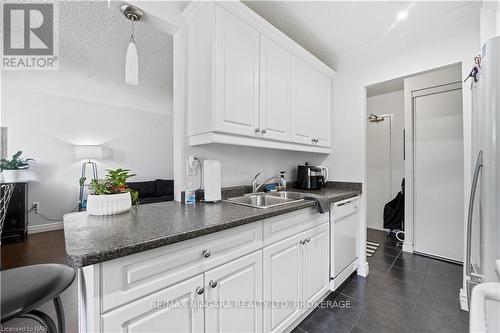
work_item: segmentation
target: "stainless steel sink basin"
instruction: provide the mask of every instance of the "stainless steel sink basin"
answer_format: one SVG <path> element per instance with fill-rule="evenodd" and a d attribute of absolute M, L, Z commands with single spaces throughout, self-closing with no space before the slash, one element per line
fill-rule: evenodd
<path fill-rule="evenodd" d="M 284 198 L 288 200 L 299 200 L 304 198 L 307 194 L 298 192 L 282 191 L 278 192 L 270 192 L 265 194 L 271 196 L 275 197 Z"/>
<path fill-rule="evenodd" d="M 295 202 L 302 201 L 304 195 L 300 193 L 290 192 L 285 191 L 283 192 L 261 193 L 255 193 L 249 194 L 239 197 L 231 198 L 223 201 L 227 202 L 255 208 L 269 208 Z"/>

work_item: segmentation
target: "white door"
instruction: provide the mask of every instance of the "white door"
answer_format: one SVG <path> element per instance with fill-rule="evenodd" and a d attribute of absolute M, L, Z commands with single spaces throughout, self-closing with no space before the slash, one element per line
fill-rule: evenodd
<path fill-rule="evenodd" d="M 302 294 L 302 269 L 303 265 L 301 240 L 305 238 L 303 233 L 286 239 L 269 246 L 263 249 L 264 283 L 264 302 L 278 301 L 278 303 L 274 306 L 269 305 L 264 308 L 264 332 L 281 332 L 291 324 L 301 315 L 302 311 L 299 307 L 294 307 L 292 303 L 301 301 L 303 299 Z"/>
<path fill-rule="evenodd" d="M 194 277 L 139 300 L 125 305 L 102 315 L 102 332 L 155 333 L 171 332 L 180 333 L 188 332 L 199 333 L 204 332 L 204 308 L 193 306 L 196 302 L 200 303 L 204 300 L 202 291 L 203 285 L 203 275 L 199 275 Z"/>
<path fill-rule="evenodd" d="M 306 144 L 314 144 L 313 140 L 313 123 L 319 103 L 318 99 L 319 95 L 317 87 L 318 83 L 317 77 L 314 68 L 294 57 L 292 71 L 292 107 L 291 130 L 291 141 Z"/>
<path fill-rule="evenodd" d="M 260 128 L 260 132 L 263 137 L 285 141 L 290 141 L 291 93 L 291 54 L 286 50 L 261 34 L 260 39 Z"/>
<path fill-rule="evenodd" d="M 310 304 L 311 302 L 315 302 L 326 293 L 329 288 L 329 227 L 328 222 L 307 232 L 303 249 L 304 256 L 303 265 L 303 299 Z"/>
<path fill-rule="evenodd" d="M 228 306 L 213 307 L 208 306 L 205 311 L 206 333 L 218 332 L 237 333 L 262 332 L 262 323 L 263 309 L 258 303 L 262 301 L 262 252 L 258 251 L 209 271 L 205 273 L 205 280 L 206 300 L 208 305 L 213 302 Z"/>
<path fill-rule="evenodd" d="M 391 117 L 386 117 L 381 121 L 373 122 L 368 120 L 367 127 L 367 188 L 367 214 L 368 218 L 367 223 L 368 228 L 383 230 L 383 213 L 385 205 L 395 196 L 391 191 L 391 175 L 392 171 L 391 158 L 391 146 L 392 142 L 391 131 Z M 368 100 L 369 111 L 373 99 L 371 96 Z"/>
<path fill-rule="evenodd" d="M 316 115 L 312 119 L 313 137 L 317 140 L 315 144 L 321 146 L 330 147 L 331 123 L 330 121 L 331 117 L 331 79 L 318 72 L 316 74 L 318 101 Z"/>
<path fill-rule="evenodd" d="M 413 94 L 414 168 L 414 251 L 458 261 L 462 261 L 463 255 L 463 223 L 464 219 L 463 198 L 463 129 L 462 96 L 461 84 L 458 83 L 420 91 Z"/>
<path fill-rule="evenodd" d="M 259 108 L 259 33 L 248 25 L 219 6 L 216 6 L 215 60 L 214 125 L 216 131 L 252 136 L 256 135 L 255 131 L 258 126 Z"/>

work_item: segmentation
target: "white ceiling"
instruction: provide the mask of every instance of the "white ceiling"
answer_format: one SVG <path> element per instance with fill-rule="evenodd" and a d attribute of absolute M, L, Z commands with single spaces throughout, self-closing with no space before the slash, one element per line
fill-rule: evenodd
<path fill-rule="evenodd" d="M 61 1 L 59 7 L 59 29 L 60 67 L 61 71 L 69 70 L 78 72 L 86 79 L 124 85 L 124 71 L 125 57 L 132 25 L 115 7 L 108 8 L 107 1 Z M 170 91 L 172 86 L 172 37 L 140 22 L 135 24 L 134 35 L 138 51 L 140 71 L 139 86 L 129 88 L 138 90 L 149 89 L 161 89 L 165 91 Z"/>
<path fill-rule="evenodd" d="M 418 2 L 386 1 L 382 2 L 378 1 L 243 1 L 246 5 L 293 39 L 328 65 L 333 65 L 337 62 L 353 55 L 363 53 L 365 49 L 371 52 L 378 47 L 383 47 L 384 43 L 396 38 L 406 35 L 432 33 L 429 27 L 445 20 L 455 20 L 472 11 L 477 9 L 480 3 L 476 1 L 422 1 Z M 396 16 L 399 11 L 411 6 L 407 20 L 400 21 L 391 31 L 391 27 L 396 21 Z"/>

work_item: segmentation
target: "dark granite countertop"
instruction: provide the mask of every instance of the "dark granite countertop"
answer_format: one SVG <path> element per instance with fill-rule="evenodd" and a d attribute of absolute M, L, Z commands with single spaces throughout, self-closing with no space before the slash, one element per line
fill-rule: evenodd
<path fill-rule="evenodd" d="M 167 245 L 260 220 L 313 206 L 316 204 L 311 201 L 303 201 L 273 208 L 263 209 L 254 208 L 223 202 L 216 204 L 201 203 L 194 205 L 186 205 L 176 202 L 166 202 L 142 205 L 126 213 L 105 217 L 89 216 L 86 212 L 66 214 L 64 218 L 64 228 L 67 258 L 68 265 L 77 268 L 102 262 Z M 330 201 L 334 202 L 349 198 L 361 193 L 361 184 L 355 183 L 328 183 L 328 186 L 321 190 L 308 192 L 328 197 Z"/>

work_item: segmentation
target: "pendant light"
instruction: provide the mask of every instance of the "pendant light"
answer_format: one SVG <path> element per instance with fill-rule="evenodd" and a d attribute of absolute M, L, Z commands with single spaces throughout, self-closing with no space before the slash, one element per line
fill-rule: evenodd
<path fill-rule="evenodd" d="M 128 47 L 126 55 L 125 68 L 125 83 L 132 85 L 138 85 L 138 80 L 139 68 L 137 48 L 135 44 L 134 35 L 134 22 L 139 21 L 144 15 L 142 10 L 134 6 L 130 5 L 125 5 L 121 7 L 121 11 L 125 17 L 131 21 L 131 33 Z"/>

